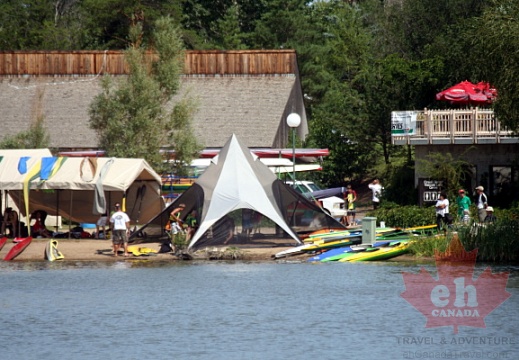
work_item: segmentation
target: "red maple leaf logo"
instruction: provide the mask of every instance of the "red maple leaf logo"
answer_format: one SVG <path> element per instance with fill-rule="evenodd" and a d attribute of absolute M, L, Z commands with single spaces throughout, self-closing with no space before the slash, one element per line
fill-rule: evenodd
<path fill-rule="evenodd" d="M 470 252 L 466 252 L 456 233 L 450 243 L 445 253 L 436 252 L 435 256 L 438 275 L 438 280 L 434 279 L 422 266 L 418 274 L 403 272 L 403 277 L 406 288 L 400 295 L 427 318 L 426 328 L 446 326 L 454 326 L 454 334 L 458 334 L 458 326 L 465 326 L 485 328 L 485 317 L 512 295 L 506 289 L 509 273 L 499 273 L 493 274 L 488 266 L 475 281 L 473 278 L 477 249 Z"/>

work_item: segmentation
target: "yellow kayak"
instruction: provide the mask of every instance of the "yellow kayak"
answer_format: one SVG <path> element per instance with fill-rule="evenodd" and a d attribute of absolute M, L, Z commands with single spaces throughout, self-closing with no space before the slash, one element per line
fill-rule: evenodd
<path fill-rule="evenodd" d="M 402 241 L 390 246 L 386 246 L 375 248 L 370 251 L 366 251 L 357 253 L 339 260 L 339 262 L 347 262 L 370 261 L 375 261 L 386 260 L 395 257 L 399 256 L 407 252 L 410 241 Z"/>

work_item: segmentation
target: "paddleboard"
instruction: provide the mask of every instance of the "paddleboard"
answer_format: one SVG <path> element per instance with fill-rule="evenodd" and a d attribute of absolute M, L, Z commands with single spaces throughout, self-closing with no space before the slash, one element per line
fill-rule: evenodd
<path fill-rule="evenodd" d="M 351 250 L 351 246 L 347 246 L 343 247 L 333 248 L 311 257 L 306 261 L 311 262 L 318 262 L 328 257 L 330 257 L 347 252 Z"/>
<path fill-rule="evenodd" d="M 2 237 L 0 240 L 0 250 L 4 247 L 8 239 L 7 237 Z"/>
<path fill-rule="evenodd" d="M 307 246 L 301 250 L 305 252 L 317 251 L 334 248 L 349 246 L 347 245 L 359 244 L 363 241 L 361 235 L 349 235 L 337 240 L 329 241 L 331 240 L 323 240 L 312 243 L 307 245 Z"/>
<path fill-rule="evenodd" d="M 348 230 L 344 227 L 342 228 L 334 228 L 317 230 L 312 232 L 308 234 L 308 237 L 317 237 L 321 235 L 324 235 L 329 233 L 345 231 Z"/>
<path fill-rule="evenodd" d="M 276 259 L 281 258 L 302 254 L 306 251 L 303 250 L 309 247 L 314 245 L 312 244 L 303 244 L 305 245 L 300 245 L 295 247 L 284 250 L 273 255 L 271 256 Z"/>
<path fill-rule="evenodd" d="M 57 247 L 58 245 L 58 241 L 56 240 L 50 240 L 47 244 L 45 250 L 45 258 L 50 261 L 52 261 L 64 259 L 64 255 L 59 251 Z"/>
<path fill-rule="evenodd" d="M 333 236 L 346 234 L 350 234 L 350 230 L 344 230 L 346 229 L 338 231 L 336 230 L 314 234 L 309 235 L 307 239 L 326 238 L 324 237 Z"/>
<path fill-rule="evenodd" d="M 4 258 L 4 260 L 8 261 L 12 260 L 25 250 L 26 247 L 31 243 L 32 239 L 32 237 L 28 237 L 23 240 L 19 242 L 10 249 L 10 250 Z"/>

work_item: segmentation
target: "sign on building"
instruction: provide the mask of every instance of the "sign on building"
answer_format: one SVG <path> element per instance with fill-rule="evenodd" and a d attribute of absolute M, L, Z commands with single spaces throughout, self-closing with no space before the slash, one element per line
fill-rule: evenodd
<path fill-rule="evenodd" d="M 414 135 L 416 132 L 416 123 L 418 111 L 392 111 L 391 116 L 391 132 L 392 136 L 405 136 Z"/>
<path fill-rule="evenodd" d="M 427 206 L 434 205 L 439 198 L 440 192 L 445 189 L 446 185 L 446 180 L 433 180 L 429 179 L 419 178 L 419 202 L 420 206 Z"/>

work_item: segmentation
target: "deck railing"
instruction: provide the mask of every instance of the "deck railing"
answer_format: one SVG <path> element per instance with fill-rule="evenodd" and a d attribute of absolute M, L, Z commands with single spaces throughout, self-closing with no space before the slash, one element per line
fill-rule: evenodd
<path fill-rule="evenodd" d="M 455 110 L 428 110 L 418 111 L 416 122 L 416 127 L 413 134 L 400 134 L 392 136 L 392 143 L 396 145 L 403 145 L 407 144 L 416 145 L 439 144 L 464 144 L 514 142 L 519 142 L 519 139 L 516 134 L 502 126 L 499 121 L 495 118 L 493 110 L 487 109 L 471 108 L 473 109 Z"/>

